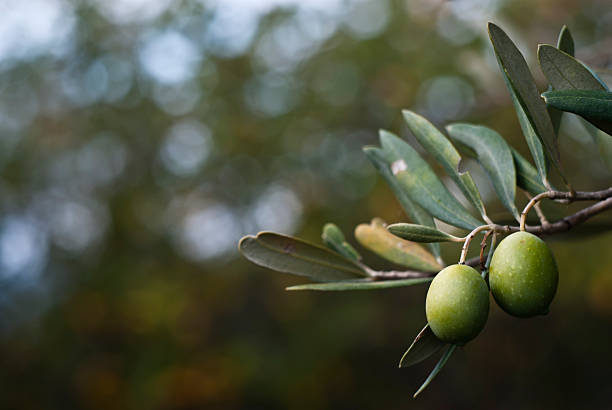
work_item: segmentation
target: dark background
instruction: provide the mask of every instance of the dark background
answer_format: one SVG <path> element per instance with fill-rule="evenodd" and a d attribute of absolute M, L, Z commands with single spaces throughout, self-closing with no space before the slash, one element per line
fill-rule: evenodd
<path fill-rule="evenodd" d="M 396 201 L 361 152 L 361 145 L 377 143 L 377 129 L 386 128 L 409 138 L 399 111 L 410 107 L 440 125 L 461 119 L 494 127 L 525 155 L 529 154 L 487 38 L 486 23 L 490 19 L 503 27 L 524 51 L 542 88 L 545 82 L 534 61 L 537 43 L 555 43 L 558 30 L 567 23 L 576 39 L 578 57 L 600 70 L 603 80 L 611 82 L 612 12 L 609 1 L 544 1 L 460 0 L 456 1 L 326 0 L 154 0 L 3 0 L 0 6 L 0 407 L 8 409 L 398 409 L 402 408 L 507 409 L 611 408 L 612 260 L 610 233 L 587 237 L 589 226 L 550 243 L 561 268 L 560 289 L 548 316 L 527 320 L 513 319 L 494 306 L 483 334 L 455 353 L 442 373 L 416 401 L 410 398 L 436 362 L 434 358 L 410 369 L 397 369 L 399 358 L 424 324 L 425 286 L 365 292 L 321 293 L 287 293 L 284 288 L 304 280 L 255 267 L 239 256 L 236 242 L 243 235 L 269 229 L 318 242 L 323 223 L 334 220 L 353 243 L 352 228 L 378 215 L 389 222 L 406 220 Z M 563 160 L 577 190 L 604 189 L 612 178 L 592 141 L 575 118 L 565 117 L 560 138 Z M 497 220 L 507 218 L 480 168 L 466 162 Z M 459 248 L 444 247 L 447 263 L 458 258 Z M 562 206 L 548 206 L 551 220 L 568 211 Z M 389 266 L 369 255 L 370 264 L 383 269 Z M 592 220 L 591 227 L 604 226 L 604 214 Z"/>

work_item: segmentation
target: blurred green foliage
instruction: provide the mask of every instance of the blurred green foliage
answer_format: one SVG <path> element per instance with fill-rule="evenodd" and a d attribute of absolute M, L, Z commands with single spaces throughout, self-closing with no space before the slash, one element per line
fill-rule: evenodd
<path fill-rule="evenodd" d="M 432 364 L 429 360 L 409 371 L 397 369 L 397 360 L 425 321 L 423 303 L 426 287 L 332 294 L 283 292 L 295 279 L 268 272 L 238 258 L 235 242 L 244 234 L 270 229 L 318 241 L 323 223 L 333 220 L 345 232 L 377 215 L 391 223 L 407 221 L 398 204 L 361 151 L 361 145 L 376 143 L 378 128 L 391 129 L 409 137 L 400 110 L 408 107 L 441 125 L 454 120 L 480 122 L 498 131 L 526 156 L 528 152 L 486 35 L 486 20 L 500 21 L 534 64 L 537 42 L 554 43 L 561 24 L 567 24 L 576 38 L 576 56 L 602 71 L 602 78 L 609 83 L 611 12 L 606 1 L 398 0 L 297 1 L 287 0 L 120 0 L 114 1 L 6 0 L 0 18 L 0 407 L 9 409 L 122 408 L 129 409 L 277 409 L 432 408 L 483 409 L 602 408 L 609 407 L 612 325 L 610 234 L 551 244 L 561 268 L 560 291 L 549 316 L 518 322 L 495 308 L 482 336 L 453 356 L 452 362 L 417 402 L 408 398 Z M 564 116 L 561 133 L 562 158 L 576 188 L 588 190 L 609 186 L 610 176 L 591 139 L 571 116 Z M 491 213 L 504 212 L 482 170 L 467 161 Z M 442 254 L 455 259 L 459 251 L 444 244 Z"/>

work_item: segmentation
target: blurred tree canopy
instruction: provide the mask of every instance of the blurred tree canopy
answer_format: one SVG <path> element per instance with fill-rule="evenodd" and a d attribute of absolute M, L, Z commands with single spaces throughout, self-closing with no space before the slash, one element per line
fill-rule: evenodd
<path fill-rule="evenodd" d="M 266 229 L 317 240 L 322 224 L 332 219 L 346 231 L 376 215 L 394 223 L 406 218 L 363 154 L 360 146 L 376 142 L 378 128 L 392 129 L 410 139 L 399 110 L 410 108 L 440 124 L 453 120 L 477 121 L 501 132 L 523 154 L 527 150 L 486 35 L 486 20 L 502 23 L 533 63 L 537 43 L 554 43 L 560 26 L 568 24 L 576 38 L 578 57 L 595 67 L 607 82 L 611 71 L 612 12 L 607 1 L 401 0 L 73 0 L 1 0 L 0 5 L 0 388 L 0 408 L 94 408 L 345 409 L 358 408 L 568 408 L 609 406 L 612 327 L 612 256 L 608 251 L 611 234 L 552 245 L 562 268 L 559 296 L 547 318 L 518 323 L 495 310 L 481 338 L 452 359 L 463 364 L 449 367 L 421 400 L 406 404 L 423 371 L 398 371 L 396 361 L 422 323 L 424 289 L 397 289 L 380 293 L 331 295 L 284 293 L 284 287 L 294 282 L 239 260 L 235 244 L 242 235 Z M 562 154 L 577 189 L 597 189 L 609 185 L 610 175 L 589 138 L 569 115 L 562 124 Z M 501 209 L 483 172 L 467 162 L 491 210 Z"/>

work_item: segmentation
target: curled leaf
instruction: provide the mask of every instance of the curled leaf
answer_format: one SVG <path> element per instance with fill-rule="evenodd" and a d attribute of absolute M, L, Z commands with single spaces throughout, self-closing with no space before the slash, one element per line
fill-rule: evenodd
<path fill-rule="evenodd" d="M 356 227 L 355 232 L 356 239 L 365 247 L 386 259 L 397 264 L 422 271 L 433 272 L 439 271 L 442 267 L 432 254 L 419 245 L 415 243 L 401 239 L 387 231 L 383 223 L 379 220 L 375 220 L 370 224 L 361 224 Z"/>

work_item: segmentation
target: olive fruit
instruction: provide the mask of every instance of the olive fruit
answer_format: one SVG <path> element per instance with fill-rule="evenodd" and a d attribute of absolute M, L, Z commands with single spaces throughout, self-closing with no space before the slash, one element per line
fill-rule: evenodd
<path fill-rule="evenodd" d="M 479 273 L 473 268 L 466 265 L 455 264 L 447 267 L 440 271 L 433 280 L 429 288 L 426 299 L 426 315 L 428 323 L 432 331 L 440 340 L 450 343 L 465 343 L 478 335 L 485 325 L 489 310 L 489 294 L 487 285 Z"/>
<path fill-rule="evenodd" d="M 505 311 L 511 315 L 519 317 L 529 317 L 547 313 L 550 304 L 556 292 L 558 281 L 558 269 L 553 256 L 546 243 L 536 236 L 527 232 L 517 232 L 508 236 L 500 242 L 492 257 L 489 269 L 489 283 L 491 291 L 498 305 Z"/>

